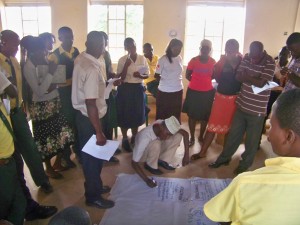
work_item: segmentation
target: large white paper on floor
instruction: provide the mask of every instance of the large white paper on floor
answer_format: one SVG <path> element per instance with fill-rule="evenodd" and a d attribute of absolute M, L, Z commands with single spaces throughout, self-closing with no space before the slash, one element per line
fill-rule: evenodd
<path fill-rule="evenodd" d="M 109 160 L 113 155 L 117 149 L 119 145 L 119 142 L 117 141 L 107 140 L 106 144 L 103 146 L 96 145 L 96 135 L 93 135 L 85 145 L 82 150 L 84 152 L 92 156 L 100 159 Z"/>
<path fill-rule="evenodd" d="M 111 199 L 115 201 L 115 206 L 107 210 L 99 225 L 217 225 L 217 223 L 210 221 L 204 214 L 203 207 L 206 202 L 230 184 L 231 179 L 209 179 L 199 178 L 183 179 L 173 178 L 153 177 L 157 181 L 158 187 L 150 189 L 138 175 L 121 174 L 119 175 L 111 192 Z"/>

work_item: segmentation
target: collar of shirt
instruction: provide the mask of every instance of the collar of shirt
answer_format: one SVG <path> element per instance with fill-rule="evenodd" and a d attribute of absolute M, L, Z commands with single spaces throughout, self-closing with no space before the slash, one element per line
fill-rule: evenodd
<path fill-rule="evenodd" d="M 61 45 L 59 48 L 59 52 L 60 54 L 64 54 L 70 58 L 72 58 L 73 54 L 75 50 L 75 49 L 73 46 L 70 51 L 70 52 L 65 51 Z"/>
<path fill-rule="evenodd" d="M 300 158 L 294 157 L 275 157 L 277 158 L 268 159 L 265 161 L 265 165 L 268 167 L 269 166 L 277 166 L 282 167 L 299 172 L 300 172 Z"/>
<path fill-rule="evenodd" d="M 93 56 L 85 52 L 82 53 L 84 57 L 90 60 L 95 64 L 100 67 L 101 65 L 99 59 L 97 59 Z"/>
<path fill-rule="evenodd" d="M 10 58 L 5 56 L 4 54 L 0 53 L 0 60 L 5 62 L 6 60 L 10 60 Z"/>

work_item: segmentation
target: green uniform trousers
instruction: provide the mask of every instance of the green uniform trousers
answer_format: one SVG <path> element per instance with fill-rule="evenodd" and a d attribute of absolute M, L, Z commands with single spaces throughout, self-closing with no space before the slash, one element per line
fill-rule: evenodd
<path fill-rule="evenodd" d="M 1 201 L 0 208 L 0 219 L 4 219 L 7 220 L 15 225 L 23 225 L 24 221 L 26 206 L 26 201 L 18 179 L 15 161 L 11 157 L 9 161 L 6 165 L 0 165 L 0 203 Z"/>
<path fill-rule="evenodd" d="M 21 154 L 27 166 L 36 185 L 39 186 L 44 183 L 49 181 L 49 180 L 44 170 L 42 161 L 41 156 L 33 139 L 25 113 L 20 109 L 16 110 L 16 109 L 11 112 L 10 116 L 14 133 L 16 137 L 16 142 L 15 146 L 17 151 Z"/>

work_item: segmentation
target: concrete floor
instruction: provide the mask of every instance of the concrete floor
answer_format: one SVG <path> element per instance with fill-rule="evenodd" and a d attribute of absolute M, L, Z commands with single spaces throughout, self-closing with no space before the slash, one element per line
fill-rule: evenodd
<path fill-rule="evenodd" d="M 31 191 L 33 198 L 37 200 L 40 204 L 47 205 L 56 205 L 60 210 L 69 206 L 74 205 L 82 207 L 88 211 L 91 217 L 93 223 L 98 225 L 105 211 L 105 210 L 85 206 L 84 190 L 83 185 L 84 180 L 81 167 L 73 155 L 73 161 L 77 164 L 77 168 L 62 172 L 64 179 L 58 180 L 50 180 L 54 188 L 54 192 L 50 194 L 45 194 L 38 189 L 33 182 L 26 167 L 25 171 L 27 183 Z M 222 146 L 215 143 L 214 141 L 209 150 L 206 158 L 191 162 L 188 166 L 177 168 L 175 172 L 164 171 L 163 177 L 189 178 L 193 177 L 212 178 L 234 178 L 233 171 L 237 166 L 240 156 L 244 149 L 244 145 L 241 144 L 232 161 L 229 166 L 223 166 L 217 169 L 210 169 L 207 165 L 215 160 L 222 150 Z M 123 152 L 116 157 L 120 160 L 120 164 L 106 163 L 101 174 L 102 179 L 105 185 L 113 186 L 114 183 L 118 174 L 122 173 L 126 173 L 130 174 L 134 173 L 130 163 L 132 154 Z M 272 153 L 270 144 L 267 140 L 265 134 L 263 137 L 260 150 L 257 152 L 255 161 L 250 170 L 253 170 L 263 166 L 266 158 L 274 157 L 274 153 Z M 155 104 L 150 102 L 151 111 L 149 115 L 149 123 L 153 122 L 155 117 Z M 46 225 L 49 220 L 37 220 L 30 222 L 25 222 L 26 225 Z M 195 145 L 190 148 L 190 155 L 200 151 L 199 143 L 195 143 Z M 188 131 L 187 119 L 186 115 L 182 114 L 183 128 Z M 176 164 L 180 162 L 179 158 L 183 153 L 183 146 L 181 145 L 177 153 L 177 160 Z M 122 137 L 119 129 L 117 140 L 121 141 Z M 198 124 L 195 131 L 197 136 L 199 133 L 200 128 Z M 109 197 L 109 193 L 103 196 L 105 197 Z"/>

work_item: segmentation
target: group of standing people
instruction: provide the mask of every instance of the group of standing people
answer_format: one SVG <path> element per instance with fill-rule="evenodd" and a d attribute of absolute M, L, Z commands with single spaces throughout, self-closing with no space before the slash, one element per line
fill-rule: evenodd
<path fill-rule="evenodd" d="M 233 155 L 246 132 L 245 149 L 240 164 L 235 172 L 240 173 L 245 171 L 251 166 L 258 146 L 265 117 L 270 90 L 265 90 L 258 94 L 253 93 L 252 86 L 262 87 L 274 78 L 275 61 L 265 51 L 262 43 L 257 41 L 251 43 L 249 53 L 242 57 L 239 51 L 239 43 L 233 39 L 226 41 L 225 54 L 217 63 L 211 56 L 212 44 L 209 40 L 203 40 L 200 45 L 200 54 L 189 61 L 186 72 L 186 79 L 190 82 L 183 105 L 183 85 L 182 80 L 183 64 L 180 54 L 184 44 L 179 39 L 172 39 L 166 49 L 166 54 L 159 58 L 153 54 L 153 46 L 148 43 L 144 45 L 144 56 L 137 53 L 135 39 L 125 38 L 124 47 L 128 54 L 118 59 L 117 74 L 113 72 L 109 53 L 105 49 L 109 38 L 104 32 L 92 31 L 87 36 L 86 51 L 80 53 L 73 45 L 73 33 L 70 27 L 61 27 L 58 32 L 62 46 L 51 52 L 55 37 L 48 33 L 38 37 L 28 36 L 21 41 L 24 59 L 20 65 L 15 58 L 20 41 L 18 35 L 12 31 L 2 31 L 0 60 L 2 71 L 10 81 L 5 80 L 0 90 L 9 98 L 9 106 L 4 110 L 4 104 L 1 100 L 1 129 L 6 129 L 10 131 L 9 146 L 4 146 L 8 153 L 0 157 L 0 166 L 10 163 L 12 152 L 17 163 L 18 177 L 22 184 L 27 202 L 26 219 L 46 218 L 57 211 L 56 207 L 41 206 L 32 199 L 24 179 L 22 156 L 28 166 L 35 183 L 46 192 L 53 191 L 48 177 L 59 179 L 63 177 L 59 172 L 76 166 L 70 158 L 71 150 L 75 152 L 82 164 L 85 178 L 85 190 L 86 204 L 97 208 L 109 208 L 114 206 L 114 202 L 103 198 L 101 195 L 110 191 L 110 187 L 103 185 L 100 176 L 104 161 L 81 151 L 92 135 L 96 135 L 97 145 L 105 145 L 107 139 L 112 139 L 112 128 L 118 125 L 121 129 L 123 150 L 130 152 L 135 144 L 132 166 L 150 187 L 157 186 L 154 181 L 148 179 L 138 164 L 144 157 L 146 169 L 154 174 L 161 174 L 158 165 L 169 170 L 176 169 L 169 164 L 183 137 L 185 148 L 183 165 L 189 164 L 189 147 L 195 143 L 195 128 L 197 120 L 202 124 L 198 139 L 202 144 L 201 152 L 192 156 L 192 161 L 204 157 L 216 133 L 228 134 L 223 151 L 216 161 L 208 166 L 215 168 L 229 163 Z M 144 79 L 149 90 L 156 99 L 156 121 L 154 125 L 139 132 L 138 128 L 144 123 L 147 113 Z M 298 87 L 298 58 L 294 58 L 288 69 L 284 67 L 281 71 L 281 80 L 288 76 L 286 88 Z M 6 207 L 11 207 L 16 194 L 21 195 L 18 185 L 11 178 L 10 195 L 5 196 L 6 202 L 3 206 L 5 214 L 0 217 L 11 219 Z M 30 112 L 33 128 L 33 139 L 24 113 L 21 108 L 23 96 L 22 86 L 27 88 L 25 108 Z M 64 65 L 66 77 L 64 83 L 54 83 L 53 78 L 59 65 Z M 181 112 L 186 112 L 189 118 L 190 141 L 188 133 L 180 128 Z M 113 83 L 117 87 L 117 93 L 112 93 L 106 100 L 105 89 L 110 78 L 117 78 Z M 288 48 L 293 50 L 294 44 L 299 42 L 299 32 L 287 40 Z M 19 212 L 17 217 L 13 219 L 16 225 L 21 224 L 25 212 Z M 40 78 L 38 67 L 47 65 L 48 72 Z M 18 88 L 18 92 L 14 93 L 9 88 L 10 82 Z M 212 78 L 218 83 L 217 90 L 212 85 Z M 52 166 L 50 159 L 56 155 L 56 160 Z M 131 129 L 132 137 L 128 138 L 127 129 Z M 46 171 L 43 170 L 42 161 L 46 162 Z M 4 196 L 7 190 L 1 189 L 0 194 Z M 112 157 L 111 162 L 118 162 L 118 158 Z M 22 85 L 22 78 L 27 82 Z M 15 141 L 15 152 L 12 145 Z M 299 50 L 295 47 L 294 53 Z"/>

